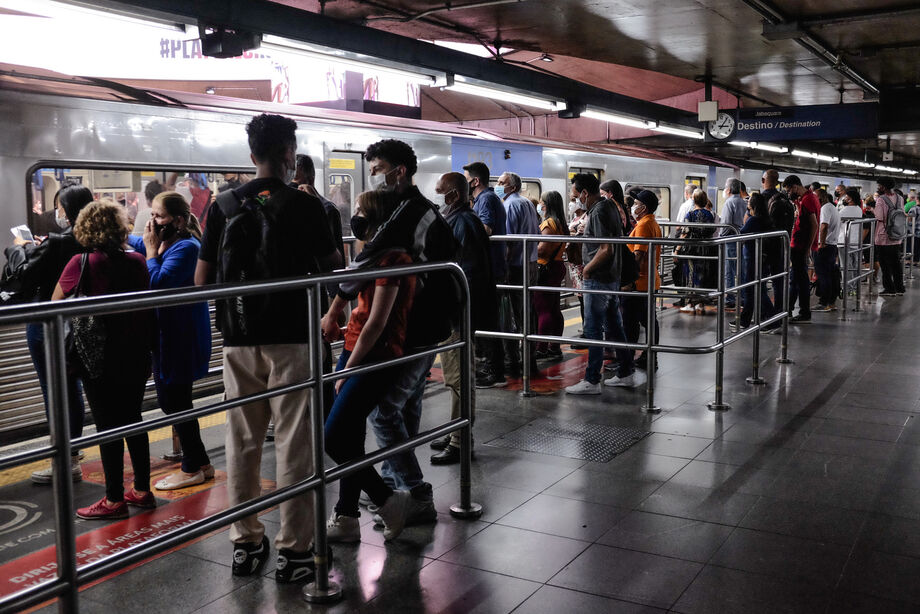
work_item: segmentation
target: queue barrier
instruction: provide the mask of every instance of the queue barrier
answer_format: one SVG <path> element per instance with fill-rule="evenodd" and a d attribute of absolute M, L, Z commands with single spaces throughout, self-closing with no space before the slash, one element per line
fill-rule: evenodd
<path fill-rule="evenodd" d="M 535 291 L 561 293 L 569 288 L 531 285 L 529 266 L 523 266 L 522 285 L 499 284 L 497 289 L 507 291 L 521 291 L 523 296 L 522 331 L 518 333 L 476 330 L 476 337 L 523 341 L 522 354 L 523 396 L 532 396 L 530 365 L 530 342 L 573 343 L 614 349 L 645 350 L 647 365 L 646 401 L 641 410 L 650 413 L 661 412 L 654 402 L 655 382 L 655 357 L 658 352 L 681 354 L 716 354 L 715 399 L 708 405 L 711 410 L 730 410 L 723 396 L 724 348 L 748 335 L 753 337 L 753 373 L 747 381 L 752 384 L 765 384 L 759 374 L 760 358 L 759 334 L 764 327 L 781 322 L 782 331 L 781 354 L 777 361 L 782 364 L 792 363 L 788 358 L 788 311 L 789 291 L 784 292 L 784 308 L 766 320 L 762 319 L 760 300 L 763 282 L 779 280 L 788 287 L 788 266 L 778 273 L 764 277 L 761 264 L 764 240 L 776 238 L 782 240 L 784 263 L 789 261 L 789 235 L 783 230 L 702 240 L 673 238 L 617 237 L 607 238 L 558 235 L 493 235 L 490 240 L 504 242 L 522 242 L 522 256 L 530 254 L 529 247 L 541 242 L 555 242 L 623 245 L 630 244 L 643 244 L 651 246 L 688 245 L 717 248 L 717 289 L 680 287 L 655 289 L 652 282 L 646 292 L 578 289 L 577 293 L 616 296 L 645 296 L 647 310 L 646 343 L 635 343 L 535 334 L 531 332 L 530 294 Z M 655 301 L 658 297 L 675 298 L 691 291 L 718 298 L 716 343 L 706 346 L 680 346 L 659 344 L 655 330 Z M 756 253 L 754 279 L 726 290 L 724 274 L 728 243 L 739 244 L 754 241 Z M 740 292 L 749 287 L 754 287 L 755 301 L 751 326 L 725 337 L 725 298 L 727 294 Z M 648 258 L 649 279 L 654 280 L 658 258 Z"/>
<path fill-rule="evenodd" d="M 842 268 L 842 289 L 843 300 L 840 320 L 846 320 L 849 309 L 849 284 L 855 284 L 856 302 L 853 312 L 860 312 L 861 292 L 861 280 L 868 277 L 869 295 L 873 293 L 874 277 L 875 231 L 878 220 L 874 218 L 847 219 L 845 223 L 844 246 L 844 262 Z M 855 248 L 850 245 L 851 228 L 858 227 L 861 238 L 865 226 L 868 226 L 868 242 L 864 243 L 861 241 Z M 863 269 L 861 261 L 863 252 L 869 252 L 869 269 Z M 858 275 L 850 275 L 851 271 L 859 271 Z M 855 267 L 851 267 L 851 260 L 855 260 Z"/>
<path fill-rule="evenodd" d="M 0 613 L 16 612 L 57 597 L 59 612 L 71 614 L 79 612 L 79 587 L 121 569 L 312 490 L 316 509 L 314 543 L 316 579 L 302 589 L 305 600 L 323 604 L 341 599 L 341 587 L 329 581 L 325 516 L 325 485 L 385 459 L 454 432 L 461 430 L 460 502 L 451 507 L 451 515 L 460 518 L 478 518 L 482 512 L 481 506 L 471 501 L 471 337 L 468 284 L 462 270 L 456 263 L 430 263 L 357 271 L 342 271 L 310 277 L 143 292 L 14 306 L 0 309 L 0 325 L 30 322 L 43 322 L 49 382 L 50 445 L 0 458 L 0 470 L 51 457 L 54 470 L 52 483 L 55 509 L 57 578 L 0 599 Z M 69 440 L 66 381 L 65 322 L 72 317 L 136 311 L 241 296 L 299 290 L 308 291 L 311 379 L 272 388 L 265 391 Z M 70 472 L 71 446 L 88 447 L 223 411 L 239 410 L 241 405 L 311 388 L 314 474 L 305 479 L 158 536 L 97 561 L 77 567 L 73 494 Z M 425 349 L 403 357 L 324 374 L 320 324 L 323 286 L 346 281 L 419 274 L 445 270 L 456 278 L 463 292 L 463 314 L 460 320 L 460 340 Z M 448 350 L 461 351 L 461 416 L 403 442 L 326 470 L 324 466 L 323 413 L 323 383 L 402 364 Z"/>
<path fill-rule="evenodd" d="M 915 257 L 915 238 L 918 238 L 916 234 L 917 228 L 917 215 L 911 215 L 909 211 L 907 215 L 908 227 L 908 233 L 903 241 L 902 264 L 906 270 L 905 279 L 914 279 L 913 268 L 913 261 Z"/>

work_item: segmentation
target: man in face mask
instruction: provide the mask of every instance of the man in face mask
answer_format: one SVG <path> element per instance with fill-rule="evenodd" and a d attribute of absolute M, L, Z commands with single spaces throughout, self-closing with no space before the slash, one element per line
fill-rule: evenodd
<path fill-rule="evenodd" d="M 436 185 L 436 193 L 443 196 L 445 203 L 445 218 L 461 248 L 458 261 L 463 270 L 470 289 L 470 308 L 472 330 L 497 330 L 497 303 L 495 283 L 493 278 L 488 236 L 481 221 L 469 206 L 468 184 L 466 178 L 458 173 L 448 173 L 441 176 Z M 445 384 L 451 390 L 451 419 L 460 418 L 460 391 L 461 383 L 460 350 L 453 350 L 440 355 Z M 441 451 L 430 458 L 432 464 L 452 464 L 460 461 L 460 433 L 457 432 L 431 445 Z M 482 373 L 477 374 L 477 380 L 494 377 L 495 352 L 486 352 L 486 365 Z M 459 332 L 455 331 L 448 342 L 460 341 Z M 484 348 L 491 348 L 493 344 L 482 344 Z"/>

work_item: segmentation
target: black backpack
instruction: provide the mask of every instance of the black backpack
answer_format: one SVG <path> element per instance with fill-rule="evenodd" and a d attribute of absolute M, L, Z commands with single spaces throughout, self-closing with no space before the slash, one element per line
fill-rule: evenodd
<path fill-rule="evenodd" d="M 234 190 L 227 190 L 217 196 L 216 203 L 227 220 L 219 243 L 216 283 L 235 283 L 264 280 L 279 276 L 277 272 L 284 269 L 280 256 L 281 238 L 276 236 L 280 227 L 279 213 L 288 188 L 278 190 L 266 199 L 248 198 L 241 200 Z M 236 339 L 256 333 L 253 327 L 259 325 L 273 310 L 273 302 L 285 299 L 285 294 L 275 294 L 240 296 L 217 301 L 216 323 L 224 336 Z"/>
<path fill-rule="evenodd" d="M 795 206 L 783 193 L 776 193 L 770 200 L 768 205 L 769 217 L 773 225 L 776 230 L 784 230 L 791 235 L 795 220 Z"/>

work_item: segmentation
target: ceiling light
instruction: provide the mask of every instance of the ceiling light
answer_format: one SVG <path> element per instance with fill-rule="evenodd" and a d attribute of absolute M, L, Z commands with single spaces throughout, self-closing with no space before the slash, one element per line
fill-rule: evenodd
<path fill-rule="evenodd" d="M 185 33 L 187 28 L 185 23 L 181 23 L 177 20 L 149 17 L 132 16 L 126 10 L 107 7 L 103 10 L 80 6 L 75 6 L 69 3 L 53 0 L 29 0 L 26 7 L 20 8 L 14 4 L 10 7 L 11 2 L 3 2 L 7 7 L 20 10 L 32 14 L 58 19 L 68 20 L 76 19 L 68 23 L 75 24 L 79 22 L 79 28 L 89 24 L 98 26 L 98 19 L 109 19 L 132 25 L 169 31 Z"/>
<path fill-rule="evenodd" d="M 704 140 L 704 136 L 701 130 L 694 130 L 689 128 L 675 127 L 660 124 L 651 130 L 655 130 L 654 131 L 697 139 Z"/>
<path fill-rule="evenodd" d="M 755 144 L 754 143 L 743 141 L 730 141 L 729 144 L 738 147 L 751 147 Z"/>
<path fill-rule="evenodd" d="M 861 167 L 862 168 L 874 168 L 875 164 L 862 161 L 847 159 L 841 159 L 840 163 L 845 165 Z"/>
<path fill-rule="evenodd" d="M 216 89 L 212 86 L 208 86 L 205 90 L 205 93 L 211 95 L 215 94 L 216 93 Z"/>
<path fill-rule="evenodd" d="M 581 116 L 608 122 L 637 128 L 650 129 L 657 127 L 657 123 L 653 121 L 633 118 L 612 113 L 592 110 L 587 110 L 581 113 Z"/>
<path fill-rule="evenodd" d="M 553 62 L 554 60 L 552 57 L 547 54 L 544 53 L 539 59 L 542 61 L 547 62 Z"/>
<path fill-rule="evenodd" d="M 902 171 L 905 175 L 916 175 L 918 171 L 906 169 Z"/>
<path fill-rule="evenodd" d="M 773 145 L 769 144 L 752 142 L 751 145 L 753 148 L 765 151 L 777 153 L 788 153 L 789 149 L 786 147 Z"/>
<path fill-rule="evenodd" d="M 794 150 L 791 152 L 793 156 L 794 155 L 801 157 L 809 157 L 821 161 L 833 162 L 837 162 L 839 158 L 835 156 L 830 156 L 814 152 L 810 152 L 801 150 Z"/>
<path fill-rule="evenodd" d="M 415 71 L 408 68 L 400 68 L 380 63 L 380 59 L 367 56 L 367 59 L 353 58 L 337 55 L 335 51 L 307 45 L 272 35 L 265 35 L 260 48 L 265 50 L 282 52 L 336 64 L 354 67 L 363 73 L 380 73 L 391 74 L 406 81 L 431 86 L 435 85 L 437 79 L 436 75 Z"/>
<path fill-rule="evenodd" d="M 878 165 L 874 168 L 878 171 L 900 173 L 905 169 L 899 168 L 891 167 L 880 165 Z"/>
<path fill-rule="evenodd" d="M 565 103 L 553 100 L 544 99 L 515 93 L 499 89 L 466 83 L 461 83 L 455 82 L 451 85 L 447 85 L 443 89 L 490 99 L 502 102 L 507 102 L 549 110 L 553 111 L 565 108 Z"/>

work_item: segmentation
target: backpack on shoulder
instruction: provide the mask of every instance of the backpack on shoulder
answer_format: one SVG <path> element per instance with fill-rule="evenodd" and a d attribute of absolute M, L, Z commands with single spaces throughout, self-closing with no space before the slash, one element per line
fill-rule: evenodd
<path fill-rule="evenodd" d="M 242 201 L 234 190 L 228 190 L 218 195 L 216 202 L 226 219 L 226 224 L 220 240 L 216 279 L 217 283 L 235 283 L 264 280 L 277 276 L 276 271 L 281 270 L 279 240 L 276 236 L 279 222 L 278 216 L 284 197 L 284 190 L 280 190 L 264 199 L 249 197 Z M 216 322 L 223 335 L 238 338 L 253 334 L 252 326 L 270 312 L 274 301 L 284 299 L 275 294 L 240 296 L 216 301 Z"/>
<path fill-rule="evenodd" d="M 773 225 L 776 230 L 783 230 L 791 235 L 792 230 L 795 222 L 795 206 L 783 193 L 778 193 L 770 199 L 768 206 L 768 215 Z"/>
<path fill-rule="evenodd" d="M 886 215 L 885 224 L 885 231 L 889 239 L 896 242 L 902 241 L 907 235 L 907 215 L 898 197 L 894 204 L 886 195 L 882 195 L 878 197 L 885 202 L 888 210 Z"/>

